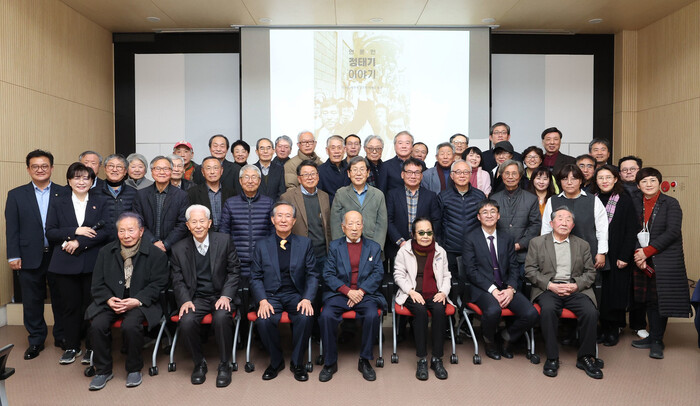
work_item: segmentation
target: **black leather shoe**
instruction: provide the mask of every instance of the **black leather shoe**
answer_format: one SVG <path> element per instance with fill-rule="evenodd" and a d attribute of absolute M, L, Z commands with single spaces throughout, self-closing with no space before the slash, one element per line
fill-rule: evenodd
<path fill-rule="evenodd" d="M 319 381 L 322 382 L 327 382 L 332 379 L 334 373 L 337 372 L 337 363 L 332 364 L 334 365 L 326 366 L 325 364 L 319 375 Z"/>
<path fill-rule="evenodd" d="M 232 373 L 232 366 L 230 362 L 221 362 L 218 367 L 216 382 L 216 387 L 227 387 L 231 383 Z"/>
<path fill-rule="evenodd" d="M 664 345 L 662 341 L 653 341 L 651 344 L 650 348 L 650 352 L 649 354 L 650 358 L 659 359 L 663 359 L 664 357 L 663 351 L 664 349 Z"/>
<path fill-rule="evenodd" d="M 191 376 L 191 384 L 196 385 L 203 384 L 206 379 L 206 374 L 208 371 L 206 361 L 203 361 L 195 366 L 193 372 Z"/>
<path fill-rule="evenodd" d="M 603 375 L 602 371 L 596 366 L 594 357 L 585 356 L 577 359 L 576 367 L 585 371 L 588 376 L 595 379 L 602 379 Z"/>
<path fill-rule="evenodd" d="M 427 361 L 426 359 L 421 359 L 417 361 L 416 379 L 423 381 L 427 381 L 429 377 Z"/>
<path fill-rule="evenodd" d="M 302 364 L 298 365 L 295 366 L 294 371 L 294 377 L 297 381 L 304 382 L 309 380 L 308 372 L 303 362 Z"/>
<path fill-rule="evenodd" d="M 495 360 L 500 360 L 501 358 L 501 354 L 499 350 L 497 345 L 494 343 L 485 343 L 485 352 L 488 357 Z"/>
<path fill-rule="evenodd" d="M 651 348 L 652 339 L 649 337 L 646 338 L 632 341 L 632 346 L 636 348 L 645 349 L 647 349 Z"/>
<path fill-rule="evenodd" d="M 363 378 L 368 381 L 372 381 L 376 380 L 376 374 L 371 365 L 370 364 L 369 360 L 364 359 L 360 358 L 358 362 L 358 369 L 362 374 Z"/>
<path fill-rule="evenodd" d="M 545 376 L 552 377 L 556 377 L 558 373 L 559 363 L 558 357 L 557 359 L 547 359 L 544 364 L 543 368 L 543 372 Z"/>
<path fill-rule="evenodd" d="M 24 359 L 26 360 L 30 360 L 36 358 L 40 353 L 45 348 L 43 344 L 39 345 L 30 345 L 24 353 Z"/>
<path fill-rule="evenodd" d="M 608 347 L 617 345 L 619 341 L 619 333 L 618 329 L 614 329 L 614 331 L 612 331 L 606 335 L 603 344 Z"/>
<path fill-rule="evenodd" d="M 284 362 L 277 367 L 276 368 L 271 365 L 268 366 L 264 372 L 262 376 L 263 381 L 264 380 L 271 380 L 277 377 L 278 373 L 284 369 Z"/>
<path fill-rule="evenodd" d="M 513 350 L 513 345 L 514 344 L 509 341 L 504 341 L 501 347 L 501 356 L 507 359 L 511 359 L 514 357 Z"/>
<path fill-rule="evenodd" d="M 433 357 L 432 356 L 430 368 L 435 372 L 436 379 L 437 378 L 442 380 L 447 379 L 448 375 L 447 371 L 446 370 L 443 365 L 442 359 L 437 357 Z"/>

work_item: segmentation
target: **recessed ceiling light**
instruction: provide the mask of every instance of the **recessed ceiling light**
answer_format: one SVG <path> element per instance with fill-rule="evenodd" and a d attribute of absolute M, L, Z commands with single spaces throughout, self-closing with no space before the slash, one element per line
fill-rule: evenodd
<path fill-rule="evenodd" d="M 482 19 L 482 22 L 486 24 L 491 24 L 495 22 L 496 20 L 493 18 L 486 18 Z"/>
<path fill-rule="evenodd" d="M 371 18 L 369 21 L 372 23 L 382 23 L 384 21 L 383 18 L 382 18 L 376 17 L 378 18 Z"/>
<path fill-rule="evenodd" d="M 156 23 L 161 21 L 159 17 L 151 16 L 152 17 L 147 17 L 146 20 L 153 23 Z"/>
<path fill-rule="evenodd" d="M 604 21 L 603 20 L 602 18 L 593 18 L 588 21 L 588 23 L 593 24 L 598 24 Z"/>
<path fill-rule="evenodd" d="M 272 21 L 272 19 L 271 18 L 263 17 L 259 19 L 259 22 L 261 23 L 268 24 L 266 23 L 271 23 Z"/>

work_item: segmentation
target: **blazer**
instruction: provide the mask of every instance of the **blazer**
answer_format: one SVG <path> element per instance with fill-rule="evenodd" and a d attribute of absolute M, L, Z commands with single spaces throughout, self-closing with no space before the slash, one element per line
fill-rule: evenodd
<path fill-rule="evenodd" d="M 8 259 L 18 258 L 22 260 L 22 269 L 36 269 L 40 267 L 43 256 L 44 242 L 44 225 L 36 198 L 33 183 L 29 183 L 15 188 L 8 192 L 5 209 L 6 231 L 6 247 Z M 49 202 L 47 214 L 60 196 L 70 193 L 64 187 L 51 182 L 49 194 Z"/>
<path fill-rule="evenodd" d="M 186 227 L 185 212 L 189 204 L 187 192 L 168 184 L 166 195 L 161 213 L 161 239 L 166 249 L 170 251 L 171 247 L 187 235 L 188 231 Z M 133 203 L 133 211 L 143 216 L 145 231 L 143 235 L 144 240 L 154 244 L 157 240 L 154 234 L 156 225 L 156 203 L 154 194 L 157 186 L 154 184 L 147 188 L 139 190 Z"/>
<path fill-rule="evenodd" d="M 464 266 L 467 279 L 470 283 L 470 301 L 476 301 L 482 294 L 487 293 L 490 286 L 494 284 L 494 266 L 492 262 L 490 248 L 484 235 L 482 227 L 478 227 L 467 234 L 464 240 L 462 256 L 461 260 Z M 497 255 L 501 279 L 505 285 L 517 288 L 519 276 L 519 265 L 514 247 L 515 241 L 510 234 L 496 230 Z"/>
<path fill-rule="evenodd" d="M 301 236 L 308 237 L 308 219 L 304 201 L 304 197 L 301 191 L 301 187 L 291 188 L 282 195 L 279 199 L 292 203 L 296 210 L 297 216 L 296 221 L 292 229 L 292 233 Z M 317 188 L 317 194 L 321 211 L 320 214 L 321 219 L 326 241 L 326 251 L 331 241 L 330 208 L 329 197 L 327 193 Z"/>
<path fill-rule="evenodd" d="M 269 197 L 276 202 L 279 198 L 286 190 L 284 175 L 284 168 L 271 162 L 266 180 L 264 175 L 259 187 L 260 193 Z M 260 169 L 262 174 L 262 166 L 258 160 L 254 165 Z"/>
<path fill-rule="evenodd" d="M 235 246 L 229 235 L 216 232 L 210 232 L 208 253 L 210 257 L 210 264 L 212 275 L 212 285 L 219 295 L 231 298 L 235 303 L 239 303 L 237 292 L 240 275 L 240 263 Z M 182 306 L 185 302 L 193 300 L 197 289 L 196 248 L 193 237 L 187 237 L 175 244 L 170 259 L 170 265 L 173 289 L 178 308 Z"/>
<path fill-rule="evenodd" d="M 169 274 L 167 265 L 168 261 L 166 254 L 156 247 L 142 239 L 137 253 L 132 260 L 134 266 L 129 290 L 130 297 L 138 300 L 142 303 L 141 310 L 146 318 L 150 329 L 157 326 L 162 316 L 162 307 L 159 300 L 160 294 L 166 287 L 168 283 Z M 99 252 L 92 277 L 92 284 L 91 289 L 92 299 L 86 311 L 85 317 L 88 321 L 104 311 L 112 311 L 106 302 L 112 297 L 124 298 L 125 284 L 120 241 L 116 240 L 106 245 Z"/>
<path fill-rule="evenodd" d="M 362 238 L 360 260 L 358 272 L 357 287 L 365 292 L 365 297 L 375 302 L 378 306 L 386 311 L 387 305 L 386 300 L 380 290 L 384 274 L 381 256 L 381 248 L 379 244 L 366 238 Z M 326 262 L 323 269 L 323 275 L 324 288 L 322 298 L 324 303 L 331 298 L 342 294 L 337 290 L 343 285 L 350 287 L 352 273 L 346 237 L 345 236 L 331 242 Z"/>
<path fill-rule="evenodd" d="M 387 244 L 386 249 L 388 257 L 393 257 L 398 249 L 397 241 L 401 239 L 406 241 L 412 238 L 409 229 L 410 225 L 408 222 L 408 207 L 406 199 L 405 188 L 396 188 L 386 194 L 386 198 L 388 225 Z M 441 215 L 437 195 L 422 185 L 419 189 L 419 193 L 416 213 L 416 217 L 426 217 L 430 219 L 433 225 L 433 230 L 435 235 L 439 234 Z"/>
<path fill-rule="evenodd" d="M 563 167 L 568 164 L 576 164 L 576 160 L 574 157 L 564 154 L 560 150 L 559 153 L 555 160 L 554 166 L 553 166 L 551 171 L 555 178 L 558 173 Z"/>
<path fill-rule="evenodd" d="M 239 176 L 241 167 L 237 164 L 228 160 L 224 159 L 222 163 L 223 171 L 220 181 L 222 186 L 234 189 L 237 193 L 241 190 L 240 185 Z M 193 176 L 193 181 L 197 184 L 204 184 L 206 181 L 201 171 L 201 166 L 197 168 L 196 167 Z"/>
<path fill-rule="evenodd" d="M 281 277 L 278 257 L 276 236 L 273 234 L 260 241 L 255 246 L 251 268 L 250 291 L 256 304 L 267 297 L 276 293 L 281 285 Z M 314 300 L 318 287 L 318 274 L 314 267 L 316 262 L 311 242 L 308 238 L 291 234 L 287 239 L 291 242 L 290 265 L 290 274 L 295 287 L 303 299 Z"/>
<path fill-rule="evenodd" d="M 552 232 L 544 235 L 533 238 L 530 242 L 525 264 L 525 277 L 533 284 L 531 292 L 531 302 L 546 290 L 549 282 L 553 280 L 556 274 L 556 256 L 552 234 Z M 569 239 L 572 265 L 571 278 L 578 287 L 578 292 L 582 293 L 589 297 L 595 306 L 597 304 L 592 287 L 596 277 L 596 270 L 593 263 L 589 245 L 585 240 L 570 234 Z"/>
<path fill-rule="evenodd" d="M 321 159 L 315 154 L 315 152 L 308 156 L 300 152 L 299 151 L 297 155 L 287 160 L 284 164 L 284 172 L 286 187 L 289 188 L 299 186 L 296 170 L 303 160 L 313 160 L 319 166 L 323 163 Z"/>
<path fill-rule="evenodd" d="M 417 262 L 411 246 L 410 239 L 405 245 L 399 248 L 394 264 L 394 270 L 393 274 L 394 280 L 399 289 L 397 290 L 395 302 L 402 306 L 409 297 L 407 293 L 416 288 Z M 432 265 L 438 291 L 446 294 L 448 303 L 453 304 L 449 297 L 451 286 L 451 274 L 448 268 L 447 254 L 445 250 L 436 243 L 435 246 L 435 253 Z"/>
<path fill-rule="evenodd" d="M 58 197 L 54 203 L 49 209 L 46 222 L 46 237 L 53 245 L 53 252 L 48 271 L 56 274 L 72 275 L 92 272 L 97 256 L 99 248 L 109 239 L 111 227 L 106 226 L 96 229 L 96 237 L 90 238 L 74 234 L 79 226 L 93 227 L 100 221 L 105 222 L 105 200 L 94 197 L 88 199 L 84 220 L 82 224 L 78 224 L 72 201 L 72 193 L 68 193 Z M 73 254 L 68 254 L 61 246 L 63 242 L 77 240 L 80 244 Z"/>
<path fill-rule="evenodd" d="M 331 209 L 331 234 L 333 239 L 337 239 L 344 236 L 341 225 L 344 215 L 349 211 L 355 210 L 361 213 L 363 217 L 363 236 L 377 242 L 383 248 L 386 237 L 387 229 L 387 212 L 384 194 L 378 189 L 368 185 L 368 189 L 362 206 L 361 207 L 353 185 L 349 185 L 339 189 L 336 193 Z"/>
<path fill-rule="evenodd" d="M 441 188 L 440 177 L 436 167 L 431 168 L 423 172 L 423 178 L 420 185 L 426 188 L 436 194 L 438 194 L 442 191 Z M 445 186 L 450 188 L 453 183 L 451 178 L 450 179 L 449 175 Z"/>
<path fill-rule="evenodd" d="M 189 205 L 199 204 L 207 207 L 210 211 L 212 210 L 211 203 L 208 192 L 209 188 L 207 184 L 205 183 L 200 185 L 196 185 L 187 191 Z M 231 197 L 237 195 L 237 194 L 233 188 L 220 186 L 221 196 L 221 210 L 223 211 L 224 203 Z M 218 231 L 221 219 L 217 219 L 217 227 L 212 226 L 212 231 Z"/>
<path fill-rule="evenodd" d="M 403 162 L 397 155 L 392 158 L 383 162 L 379 170 L 379 176 L 377 180 L 377 188 L 382 191 L 387 192 L 393 189 L 405 185 L 401 176 Z"/>

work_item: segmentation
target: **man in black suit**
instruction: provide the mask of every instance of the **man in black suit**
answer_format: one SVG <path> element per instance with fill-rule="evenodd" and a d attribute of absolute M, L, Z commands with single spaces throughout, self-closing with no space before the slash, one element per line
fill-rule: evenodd
<path fill-rule="evenodd" d="M 520 275 L 513 237 L 507 233 L 497 231 L 497 223 L 500 217 L 498 203 L 493 200 L 485 200 L 478 207 L 477 218 L 482 225 L 465 236 L 462 260 L 466 270 L 467 277 L 471 284 L 470 301 L 478 306 L 482 311 L 482 332 L 486 347 L 486 356 L 498 361 L 502 356 L 506 358 L 513 358 L 512 345 L 522 334 L 536 323 L 538 314 L 526 297 L 516 290 Z M 514 314 L 514 321 L 497 336 L 497 329 L 500 321 L 502 309 L 510 309 Z"/>
<path fill-rule="evenodd" d="M 262 174 L 260 188 L 259 186 L 260 193 L 269 197 L 276 202 L 282 194 L 286 191 L 283 166 L 279 165 L 275 165 L 272 161 L 274 150 L 273 145 L 271 140 L 266 138 L 261 138 L 256 143 L 256 153 L 260 159 L 254 165 L 260 169 Z"/>
<path fill-rule="evenodd" d="M 283 310 L 287 312 L 292 324 L 292 343 L 291 368 L 297 381 L 308 381 L 308 376 L 303 359 L 306 344 L 311 334 L 314 311 L 311 303 L 315 297 L 318 286 L 318 274 L 315 270 L 315 258 L 311 242 L 308 238 L 291 234 L 292 228 L 296 220 L 295 208 L 288 202 L 280 201 L 273 206 L 271 220 L 275 228 L 275 233 L 258 242 L 255 247 L 251 267 L 250 291 L 254 301 L 259 303 L 256 324 L 262 341 L 270 356 L 270 364 L 262 375 L 263 380 L 273 380 L 284 367 L 284 361 L 281 349 L 278 326 Z"/>
<path fill-rule="evenodd" d="M 47 278 L 52 300 L 52 308 L 55 322 L 53 330 L 54 345 L 65 349 L 61 320 L 61 311 L 57 307 L 60 302 L 53 275 L 46 272 L 51 258 L 51 248 L 45 236 L 45 225 L 49 208 L 55 198 L 66 192 L 64 188 L 51 182 L 54 157 L 50 152 L 35 149 L 26 156 L 27 171 L 31 179 L 30 183 L 14 188 L 8 192 L 5 210 L 6 228 L 6 247 L 9 266 L 18 277 L 20 285 L 23 308 L 23 321 L 28 333 L 29 346 L 23 355 L 25 360 L 36 358 L 43 349 L 48 330 L 44 317 L 44 300 L 46 296 Z"/>
<path fill-rule="evenodd" d="M 221 184 L 225 187 L 232 188 L 237 191 L 239 191 L 239 176 L 240 166 L 226 159 L 225 159 L 229 149 L 229 141 L 227 137 L 221 134 L 216 134 L 210 138 L 208 144 L 211 156 L 212 156 L 219 160 L 223 169 L 223 173 L 221 177 Z M 201 172 L 195 170 L 193 179 L 196 184 L 201 184 L 205 183 L 205 178 Z"/>
<path fill-rule="evenodd" d="M 561 142 L 563 136 L 560 130 L 555 127 L 551 127 L 544 130 L 541 135 L 543 147 L 545 151 L 545 157 L 542 163 L 542 166 L 547 167 L 550 171 L 556 177 L 559 171 L 567 164 L 576 164 L 576 159 L 560 152 Z"/>
<path fill-rule="evenodd" d="M 157 156 L 149 163 L 154 180 L 154 184 L 138 191 L 136 198 L 133 203 L 133 210 L 143 217 L 145 226 L 144 237 L 145 241 L 150 242 L 164 252 L 169 252 L 174 244 L 184 238 L 187 232 L 185 222 L 185 211 L 189 204 L 186 192 L 171 185 L 170 180 L 172 169 L 172 161 L 167 156 Z"/>
<path fill-rule="evenodd" d="M 92 169 L 95 174 L 95 180 L 91 188 L 90 193 L 99 193 L 104 186 L 105 181 L 98 177 L 100 168 L 102 166 L 103 160 L 102 156 L 98 153 L 94 151 L 89 150 L 81 153 L 78 158 L 79 162 Z"/>
<path fill-rule="evenodd" d="M 222 186 L 221 179 L 224 170 L 219 160 L 212 156 L 205 157 L 200 168 L 205 180 L 205 182 L 194 187 L 187 191 L 189 203 L 202 205 L 208 208 L 211 214 L 212 226 L 212 231 L 218 231 L 220 226 L 222 208 L 227 199 L 237 194 L 234 188 Z"/>
<path fill-rule="evenodd" d="M 209 209 L 201 205 L 192 205 L 186 211 L 187 226 L 194 238 L 186 238 L 175 244 L 171 258 L 171 267 L 174 293 L 179 310 L 180 335 L 190 350 L 195 365 L 191 380 L 192 384 L 201 384 L 206 380 L 207 365 L 201 350 L 200 331 L 200 323 L 207 314 L 212 313 L 212 324 L 219 350 L 220 360 L 216 382 L 216 387 L 226 387 L 231 383 L 233 334 L 232 302 L 235 302 L 240 272 L 240 261 L 230 235 L 209 231 L 212 224 Z"/>
<path fill-rule="evenodd" d="M 411 156 L 414 139 L 413 135 L 407 131 L 400 131 L 394 138 L 394 148 L 396 156 L 382 163 L 377 181 L 377 188 L 385 193 L 385 194 L 393 189 L 403 185 L 403 181 L 401 177 L 402 166 L 403 162 Z"/>

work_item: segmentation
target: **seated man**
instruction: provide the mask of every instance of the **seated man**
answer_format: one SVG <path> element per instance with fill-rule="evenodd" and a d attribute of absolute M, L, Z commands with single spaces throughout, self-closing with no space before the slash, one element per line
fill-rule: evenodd
<path fill-rule="evenodd" d="M 86 318 L 92 321 L 88 332 L 93 352 L 93 362 L 97 372 L 89 386 L 90 391 L 104 388 L 107 382 L 113 378 L 111 348 L 111 325 L 118 319 L 123 319 L 121 328 L 126 352 L 127 387 L 134 387 L 140 385 L 142 380 L 141 370 L 143 366 L 142 351 L 144 344 L 143 322 L 147 320 L 149 328 L 157 326 L 162 316 L 162 311 L 159 299 L 160 292 L 167 286 L 169 274 L 166 254 L 156 246 L 142 239 L 144 232 L 143 220 L 137 213 L 123 212 L 116 221 L 118 240 L 107 244 L 99 252 L 92 276 L 92 285 L 91 292 L 93 299 L 86 312 Z"/>
<path fill-rule="evenodd" d="M 201 350 L 200 331 L 200 323 L 207 314 L 212 313 L 212 324 L 218 345 L 220 360 L 216 382 L 216 387 L 225 387 L 230 384 L 232 367 L 231 359 L 233 340 L 233 323 L 231 302 L 235 299 L 240 275 L 240 261 L 233 243 L 229 235 L 216 232 L 209 232 L 212 222 L 209 209 L 202 205 L 192 205 L 186 211 L 187 226 L 193 238 L 186 238 L 175 244 L 171 258 L 171 265 L 174 293 L 179 310 L 180 335 L 192 354 L 195 367 L 191 377 L 192 384 L 203 384 L 206 378 L 207 365 Z"/>
<path fill-rule="evenodd" d="M 283 311 L 287 312 L 292 323 L 293 347 L 291 359 L 291 368 L 297 381 L 308 381 L 308 376 L 303 359 L 305 347 L 311 334 L 314 310 L 311 304 L 318 288 L 318 275 L 315 269 L 315 258 L 311 242 L 308 238 L 291 234 L 292 228 L 296 220 L 296 210 L 289 202 L 279 201 L 273 206 L 271 219 L 276 233 L 259 241 L 254 250 L 251 266 L 250 290 L 254 301 L 259 303 L 256 323 L 261 340 L 270 355 L 270 364 L 262 375 L 263 380 L 273 380 L 284 367 L 284 360 L 281 349 L 279 333 L 277 328 Z"/>
<path fill-rule="evenodd" d="M 477 218 L 481 224 L 480 228 L 474 230 L 465 237 L 462 259 L 468 279 L 471 283 L 471 302 L 475 303 L 482 311 L 482 332 L 486 347 L 486 356 L 498 361 L 502 356 L 506 358 L 513 358 L 512 347 L 522 334 L 536 323 L 538 315 L 536 310 L 523 294 L 516 291 L 519 278 L 519 267 L 515 250 L 515 242 L 510 234 L 495 230 L 500 217 L 498 203 L 493 200 L 484 200 L 478 207 Z M 515 314 L 513 323 L 496 335 L 501 316 L 502 309 L 509 309 Z M 498 343 L 503 342 L 500 349 Z"/>
<path fill-rule="evenodd" d="M 351 310 L 357 311 L 357 318 L 362 320 L 362 341 L 358 368 L 365 380 L 372 381 L 376 380 L 376 375 L 369 361 L 373 359 L 373 345 L 380 328 L 380 319 L 377 309 L 386 309 L 386 302 L 379 290 L 383 279 L 384 270 L 381 259 L 381 248 L 378 243 L 362 237 L 363 223 L 362 215 L 356 211 L 349 211 L 343 216 L 342 227 L 345 236 L 330 243 L 328 256 L 323 271 L 323 281 L 327 289 L 323 293 L 323 310 L 319 318 L 325 355 L 325 365 L 318 378 L 322 382 L 328 382 L 337 370 L 337 349 L 336 345 L 338 325 L 342 319 L 342 313 Z"/>
<path fill-rule="evenodd" d="M 573 312 L 577 318 L 580 346 L 578 352 L 577 368 L 585 370 L 586 374 L 595 379 L 603 379 L 603 374 L 595 357 L 596 349 L 596 334 L 598 315 L 595 298 L 592 288 L 596 275 L 588 243 L 582 239 L 570 234 L 574 226 L 575 217 L 572 211 L 565 206 L 561 206 L 552 211 L 550 222 L 553 232 L 531 239 L 525 264 L 525 277 L 533 283 L 531 295 L 532 301 L 541 305 L 541 328 L 546 348 L 547 360 L 544 365 L 543 373 L 547 376 L 553 377 L 557 376 L 559 364 L 558 356 L 559 352 L 557 340 L 558 321 L 564 307 Z"/>

